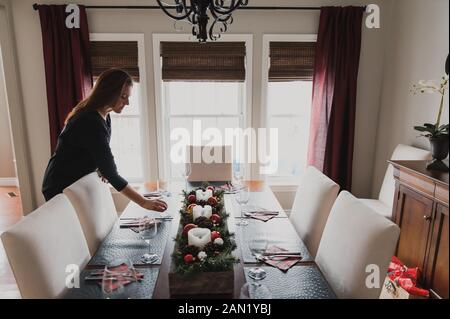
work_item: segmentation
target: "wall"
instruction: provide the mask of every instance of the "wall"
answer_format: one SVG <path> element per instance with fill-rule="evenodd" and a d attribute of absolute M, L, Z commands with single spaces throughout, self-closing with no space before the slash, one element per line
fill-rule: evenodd
<path fill-rule="evenodd" d="M 33 0 L 12 1 L 17 50 L 23 94 L 30 149 L 34 191 L 39 204 L 44 202 L 40 191 L 44 171 L 50 156 L 49 133 L 42 48 L 39 19 L 37 12 L 32 9 Z M 371 182 L 376 136 L 379 101 L 381 87 L 384 39 L 385 28 L 377 29 L 368 29 L 363 26 L 363 39 L 358 86 L 356 135 L 354 165 L 354 193 L 359 196 L 369 196 L 371 189 Z M 159 10 L 98 10 L 90 9 L 88 13 L 90 32 L 144 33 L 145 37 L 145 45 L 147 68 L 149 123 L 148 133 L 151 141 L 151 176 L 156 179 L 157 169 L 155 104 L 152 92 L 154 86 L 151 54 L 152 50 L 152 33 L 174 33 L 173 22 Z M 262 34 L 304 33 L 309 34 L 318 32 L 319 11 L 242 11 L 234 13 L 234 22 L 227 33 L 254 33 L 253 51 L 253 126 L 258 127 L 260 122 L 261 89 L 262 41 Z M 335 5 L 362 5 L 370 3 L 378 3 L 382 10 L 382 26 L 385 18 L 384 12 L 390 11 L 391 3 L 383 0 L 371 1 L 341 1 L 312 0 L 304 1 L 289 0 L 277 1 L 259 0 L 250 1 L 250 5 L 275 5 L 308 6 Z M 80 4 L 99 5 L 142 5 L 142 1 L 96 0 L 98 1 L 79 1 Z M 45 0 L 38 3 L 63 3 L 67 1 Z"/>
<path fill-rule="evenodd" d="M 420 134 L 412 129 L 414 125 L 420 125 L 426 122 L 435 123 L 440 102 L 439 95 L 414 95 L 409 91 L 412 85 L 420 80 L 439 79 L 444 73 L 445 60 L 449 52 L 449 0 L 426 1 L 422 0 L 396 0 L 393 9 L 394 18 L 392 22 L 390 35 L 386 49 L 386 61 L 383 76 L 383 83 L 380 115 L 379 119 L 373 191 L 374 197 L 378 194 L 386 168 L 386 161 L 398 143 L 413 145 L 421 148 L 430 149 L 426 138 L 416 138 Z M 449 113 L 447 94 L 445 105 L 445 110 L 442 118 L 444 123 L 448 123 Z"/>
<path fill-rule="evenodd" d="M 14 156 L 11 139 L 11 132 L 10 128 L 9 117 L 6 100 L 5 84 L 4 80 L 3 63 L 0 53 L 0 184 L 2 179 L 6 178 L 10 179 L 16 177 L 14 161 Z"/>

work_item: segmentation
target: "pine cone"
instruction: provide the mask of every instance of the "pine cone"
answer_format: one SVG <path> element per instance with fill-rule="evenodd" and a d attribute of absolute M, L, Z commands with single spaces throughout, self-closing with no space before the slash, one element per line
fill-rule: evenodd
<path fill-rule="evenodd" d="M 214 251 L 218 250 L 216 249 L 216 245 L 213 243 L 211 242 L 206 245 L 205 246 L 203 249 L 208 256 L 212 256 L 214 255 Z"/>
<path fill-rule="evenodd" d="M 205 228 L 212 229 L 213 227 L 213 222 L 207 218 L 203 216 L 200 216 L 202 217 L 198 217 L 195 221 L 195 224 L 200 228 Z"/>

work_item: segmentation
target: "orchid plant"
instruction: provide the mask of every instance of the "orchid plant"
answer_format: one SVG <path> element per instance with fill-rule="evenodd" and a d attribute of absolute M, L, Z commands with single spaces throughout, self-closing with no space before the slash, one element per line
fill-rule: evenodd
<path fill-rule="evenodd" d="M 449 135 L 449 124 L 445 124 L 441 125 L 441 120 L 442 112 L 444 104 L 444 99 L 446 91 L 448 87 L 448 83 L 449 79 L 448 75 L 444 75 L 439 84 L 434 81 L 419 81 L 417 85 L 413 85 L 412 90 L 413 94 L 424 93 L 437 93 L 441 95 L 440 105 L 437 120 L 435 124 L 426 123 L 422 126 L 415 126 L 414 129 L 418 131 L 424 133 L 420 136 L 431 137 L 436 137 L 444 135 Z"/>

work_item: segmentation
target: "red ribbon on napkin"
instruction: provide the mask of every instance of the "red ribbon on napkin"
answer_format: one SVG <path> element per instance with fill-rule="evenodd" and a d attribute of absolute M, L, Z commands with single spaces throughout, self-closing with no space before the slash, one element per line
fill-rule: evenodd
<path fill-rule="evenodd" d="M 388 274 L 389 278 L 399 286 L 406 290 L 409 294 L 416 296 L 429 297 L 429 291 L 417 287 L 417 279 L 419 275 L 419 271 L 418 267 L 414 268 L 409 268 L 404 265 L 397 257 L 393 256 L 390 263 L 388 270 Z"/>
<path fill-rule="evenodd" d="M 266 258 L 269 256 L 264 256 L 263 261 L 267 264 L 277 268 L 285 272 L 287 271 L 293 266 L 301 260 L 302 258 L 297 256 L 293 257 L 291 257 L 271 256 L 270 258 Z M 279 247 L 274 245 L 275 246 L 271 246 L 266 250 L 265 255 L 272 253 L 279 253 L 288 252 L 288 250 Z"/>

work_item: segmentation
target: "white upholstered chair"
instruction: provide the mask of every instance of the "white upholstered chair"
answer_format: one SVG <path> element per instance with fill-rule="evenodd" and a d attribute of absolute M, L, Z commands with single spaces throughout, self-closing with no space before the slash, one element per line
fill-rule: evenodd
<path fill-rule="evenodd" d="M 80 270 L 86 265 L 90 258 L 89 250 L 78 219 L 74 209 L 65 195 L 59 194 L 24 218 L 1 235 L 2 241 L 21 294 L 23 298 L 58 298 L 66 291 L 66 266 L 71 265 L 78 265 Z"/>
<path fill-rule="evenodd" d="M 94 172 L 83 177 L 68 187 L 63 191 L 67 196 L 75 209 L 87 241 L 90 252 L 93 256 L 98 247 L 103 240 L 112 228 L 118 217 L 117 213 L 109 186 L 105 183 L 101 181 L 96 172 Z"/>
<path fill-rule="evenodd" d="M 316 255 L 324 228 L 331 210 L 339 191 L 340 186 L 330 179 L 314 167 L 308 167 L 301 179 L 300 184 L 297 190 L 292 210 L 290 215 L 290 219 L 298 234 L 302 239 L 306 245 L 310 253 L 313 257 Z"/>
<path fill-rule="evenodd" d="M 361 199 L 362 202 L 367 205 L 386 218 L 392 219 L 392 211 L 395 192 L 395 187 L 394 170 L 392 165 L 388 163 L 388 165 L 381 188 L 379 194 L 378 199 Z M 431 160 L 431 154 L 429 151 L 407 145 L 399 144 L 395 149 L 391 157 L 391 160 Z"/>
<path fill-rule="evenodd" d="M 189 156 L 188 161 L 191 166 L 191 173 L 187 180 L 192 182 L 215 181 L 232 181 L 232 151 L 231 146 L 196 146 L 188 145 L 187 148 Z"/>
<path fill-rule="evenodd" d="M 338 297 L 346 299 L 375 299 L 379 297 L 391 258 L 394 254 L 400 231 L 399 227 L 389 220 L 379 215 L 351 194 L 343 190 L 339 195 L 334 204 L 325 227 L 315 261 Z M 372 282 L 373 278 L 378 280 Z"/>

